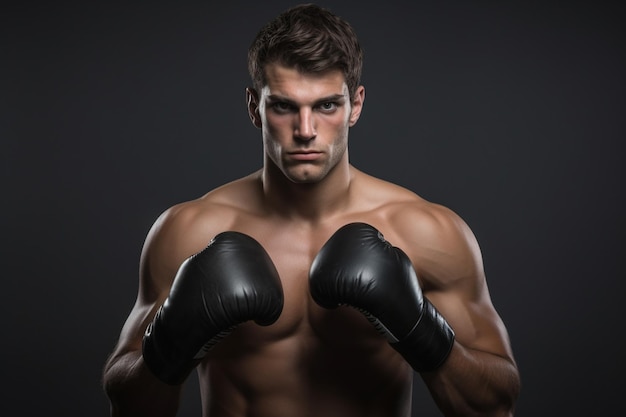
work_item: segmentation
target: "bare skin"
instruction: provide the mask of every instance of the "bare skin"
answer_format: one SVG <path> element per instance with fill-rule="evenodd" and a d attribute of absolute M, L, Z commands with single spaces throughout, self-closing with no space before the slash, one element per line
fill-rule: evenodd
<path fill-rule="evenodd" d="M 364 100 L 363 86 L 350 98 L 341 71 L 310 76 L 276 64 L 266 67 L 267 85 L 260 93 L 248 90 L 248 107 L 252 122 L 263 131 L 265 157 L 262 170 L 221 187 L 199 199 L 172 207 L 157 220 L 146 240 L 141 259 L 140 285 L 137 300 L 105 369 L 105 387 L 111 399 L 113 416 L 175 416 L 181 389 L 158 382 L 142 362 L 141 343 L 144 330 L 168 294 L 174 275 L 183 260 L 204 248 L 215 234 L 229 230 L 246 233 L 260 242 L 273 259 L 282 280 L 285 304 L 278 322 L 264 328 L 248 321 L 214 347 L 198 367 L 204 417 L 359 416 L 410 416 L 413 370 L 360 313 L 348 307 L 325 311 L 312 300 L 308 288 L 308 270 L 319 249 L 338 228 L 350 222 L 366 222 L 380 230 L 388 241 L 406 251 L 417 271 L 423 291 L 456 331 L 456 342 L 446 363 L 436 371 L 422 376 L 445 415 L 511 415 L 519 382 L 505 327 L 491 303 L 485 279 L 479 247 L 471 231 L 460 218 L 446 208 L 427 202 L 408 190 L 370 176 L 349 165 L 347 147 L 348 129 L 358 121 Z"/>

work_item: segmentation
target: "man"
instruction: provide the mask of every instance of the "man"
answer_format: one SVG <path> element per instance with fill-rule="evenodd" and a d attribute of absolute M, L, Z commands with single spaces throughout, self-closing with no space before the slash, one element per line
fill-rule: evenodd
<path fill-rule="evenodd" d="M 512 415 L 519 387 L 518 375 L 504 326 L 490 301 L 478 245 L 470 229 L 452 211 L 424 200 L 412 192 L 362 173 L 348 162 L 348 130 L 358 121 L 366 94 L 359 83 L 363 53 L 349 24 L 316 5 L 303 5 L 286 11 L 262 29 L 249 51 L 249 68 L 255 86 L 246 91 L 251 122 L 263 132 L 264 164 L 259 171 L 210 192 L 200 199 L 174 206 L 161 215 L 149 233 L 141 257 L 139 295 L 104 370 L 104 382 L 114 416 L 173 416 L 177 412 L 182 384 L 193 368 L 198 371 L 204 417 L 342 416 L 410 416 L 413 370 L 419 372 L 444 415 Z"/>

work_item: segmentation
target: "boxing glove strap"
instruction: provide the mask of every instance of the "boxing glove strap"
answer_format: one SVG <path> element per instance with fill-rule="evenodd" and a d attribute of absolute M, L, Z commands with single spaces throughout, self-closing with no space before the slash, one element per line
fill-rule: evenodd
<path fill-rule="evenodd" d="M 182 384 L 193 368 L 194 364 L 190 361 L 186 360 L 180 360 L 180 356 L 172 354 L 174 347 L 167 343 L 164 346 L 162 339 L 154 328 L 153 323 L 149 323 L 143 338 L 142 349 L 144 363 L 153 374 L 162 381 L 171 385 L 178 385 Z M 161 345 L 156 341 L 161 338 Z"/>
<path fill-rule="evenodd" d="M 448 357 L 454 343 L 455 336 L 454 332 L 445 319 L 428 300 L 424 297 L 423 308 L 423 313 L 419 320 L 411 332 L 402 340 L 396 343 L 390 345 L 403 356 L 416 372 L 426 372 L 435 370 L 441 366 Z"/>
<path fill-rule="evenodd" d="M 223 335 L 219 334 L 203 346 L 202 339 L 196 338 L 193 343 L 180 343 L 178 334 L 171 332 L 167 326 L 154 325 L 162 319 L 163 305 L 157 312 L 153 321 L 147 326 L 142 343 L 142 353 L 144 362 L 150 371 L 163 382 L 172 385 L 181 385 L 209 349 Z"/>

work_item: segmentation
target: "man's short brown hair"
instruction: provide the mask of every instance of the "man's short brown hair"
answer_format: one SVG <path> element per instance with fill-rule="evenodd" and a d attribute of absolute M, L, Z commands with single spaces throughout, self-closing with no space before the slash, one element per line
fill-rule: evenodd
<path fill-rule="evenodd" d="M 349 23 L 335 15 L 328 10 L 312 4 L 307 4 L 294 7 L 282 13 L 263 27 L 248 50 L 248 68 L 255 87 L 259 92 L 266 84 L 264 68 L 268 63 L 277 63 L 294 68 L 303 73 L 321 73 L 331 70 L 337 69 L 342 71 L 351 97 L 353 97 L 360 82 L 363 57 L 363 53 L 353 29 Z"/>

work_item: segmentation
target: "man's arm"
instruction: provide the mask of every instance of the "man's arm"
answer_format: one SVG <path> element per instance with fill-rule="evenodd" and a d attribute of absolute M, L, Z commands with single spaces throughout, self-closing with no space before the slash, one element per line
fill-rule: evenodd
<path fill-rule="evenodd" d="M 178 409 L 181 387 L 166 384 L 157 379 L 147 368 L 144 363 L 141 351 L 141 342 L 138 347 L 136 340 L 140 338 L 143 333 L 139 328 L 145 328 L 144 320 L 137 318 L 143 308 L 135 306 L 125 325 L 116 349 L 108 359 L 104 371 L 104 389 L 110 400 L 112 417 L 135 416 L 175 416 Z M 148 309 L 150 313 L 145 317 L 151 317 L 154 313 Z"/>
<path fill-rule="evenodd" d="M 389 342 L 416 371 L 421 373 L 440 408 L 448 416 L 502 416 L 511 415 L 519 388 L 519 380 L 504 326 L 490 302 L 478 247 L 469 229 L 457 216 L 443 208 L 423 204 L 411 205 L 394 216 L 392 226 L 386 225 L 396 246 L 390 242 L 374 227 L 365 223 L 352 223 L 339 228 L 319 251 L 311 267 L 309 278 L 311 296 L 320 306 L 331 309 L 341 305 L 350 305 L 364 313 Z"/>
<path fill-rule="evenodd" d="M 182 205 L 170 209 L 160 216 L 147 236 L 142 252 L 140 264 L 139 290 L 136 302 L 122 329 L 117 345 L 105 364 L 103 379 L 104 388 L 111 402 L 111 415 L 115 417 L 132 416 L 175 416 L 179 405 L 181 386 L 166 384 L 154 376 L 144 363 L 142 353 L 142 342 L 145 330 L 168 295 L 178 267 L 189 256 L 201 250 L 208 242 L 204 235 L 197 233 L 185 233 L 196 220 L 196 214 L 192 206 Z"/>
<path fill-rule="evenodd" d="M 434 206 L 429 215 L 417 222 L 405 225 L 411 234 L 407 246 L 423 287 L 425 297 L 431 301 L 455 332 L 455 341 L 448 358 L 442 366 L 435 371 L 420 373 L 436 402 L 446 416 L 509 416 L 513 414 L 515 404 L 520 388 L 519 374 L 514 360 L 506 328 L 492 304 L 485 277 L 482 258 L 478 244 L 471 230 L 457 215 L 442 207 Z"/>
<path fill-rule="evenodd" d="M 212 211 L 209 219 L 206 205 L 196 210 L 191 202 L 186 209 L 173 210 L 160 220 L 150 234 L 142 258 L 140 287 L 137 302 L 125 326 L 117 349 L 105 370 L 105 388 L 110 397 L 114 416 L 174 416 L 178 407 L 181 385 L 214 345 L 240 324 L 252 320 L 263 326 L 272 325 L 281 314 L 283 303 L 282 285 L 275 266 L 264 248 L 252 237 L 236 231 L 217 231 L 216 227 L 225 227 L 224 218 Z M 215 226 L 216 219 L 221 219 L 220 226 Z"/>

